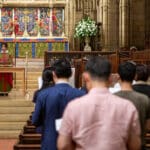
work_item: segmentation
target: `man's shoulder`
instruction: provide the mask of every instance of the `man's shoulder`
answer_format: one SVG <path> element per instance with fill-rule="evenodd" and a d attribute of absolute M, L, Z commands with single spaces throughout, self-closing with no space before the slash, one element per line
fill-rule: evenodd
<path fill-rule="evenodd" d="M 69 104 L 69 107 L 82 107 L 82 105 L 88 104 L 88 101 L 87 100 L 89 99 L 89 95 L 87 94 L 85 95 L 84 95 L 80 97 L 75 98 L 73 101 L 69 102 L 68 106 Z"/>
<path fill-rule="evenodd" d="M 140 93 L 136 91 L 127 91 L 129 92 L 125 91 L 120 91 L 114 94 L 116 95 L 123 98 L 132 101 L 130 102 L 138 103 L 142 105 L 148 104 L 150 101 L 150 100 L 147 95 Z"/>
<path fill-rule="evenodd" d="M 144 84 L 135 84 L 132 86 L 134 90 L 135 89 L 141 88 L 145 89 L 149 89 L 150 91 L 150 85 L 146 83 Z"/>
<path fill-rule="evenodd" d="M 111 97 L 114 101 L 113 100 L 113 104 L 114 102 L 120 105 L 124 105 L 122 104 L 127 105 L 133 104 L 131 102 L 126 99 L 128 98 L 118 96 L 123 93 L 120 91 L 116 93 L 111 95 Z"/>
<path fill-rule="evenodd" d="M 71 91 L 72 91 L 79 95 L 85 95 L 86 93 L 87 92 L 76 88 L 71 87 Z"/>
<path fill-rule="evenodd" d="M 49 87 L 47 88 L 46 88 L 42 90 L 38 93 L 38 98 L 42 98 L 42 99 L 46 97 L 48 94 L 54 90 L 54 87 Z"/>
<path fill-rule="evenodd" d="M 144 100 L 147 101 L 149 101 L 149 100 L 148 96 L 144 94 L 137 91 L 131 91 L 133 92 L 133 96 L 136 96 L 134 97 L 141 100 L 141 98 L 143 102 Z"/>
<path fill-rule="evenodd" d="M 89 102 L 90 101 L 91 103 L 92 99 L 93 98 L 95 97 L 91 94 L 87 94 L 79 98 L 77 98 L 75 99 L 79 101 L 72 101 L 71 103 L 75 105 L 80 105 L 79 103 L 80 101 L 82 105 L 82 102 L 84 104 Z M 111 102 L 115 104 L 115 102 L 119 104 L 125 103 L 126 104 L 131 103 L 127 101 L 127 99 L 120 97 L 119 97 L 116 95 L 110 93 L 108 96 L 108 98 Z M 123 101 L 124 102 L 121 101 L 122 99 Z"/>

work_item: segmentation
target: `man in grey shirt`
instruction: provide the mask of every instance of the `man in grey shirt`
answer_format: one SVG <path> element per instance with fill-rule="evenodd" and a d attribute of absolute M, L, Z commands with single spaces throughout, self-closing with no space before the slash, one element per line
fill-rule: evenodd
<path fill-rule="evenodd" d="M 145 95 L 137 92 L 132 89 L 132 82 L 135 76 L 136 70 L 136 65 L 134 63 L 130 62 L 125 62 L 121 64 L 120 63 L 118 70 L 119 76 L 120 74 L 121 84 L 121 91 L 120 91 L 114 94 L 117 95 L 123 98 L 127 99 L 133 103 L 137 109 L 139 113 L 139 116 L 141 128 L 141 132 L 142 150 L 146 149 L 145 148 L 145 142 L 144 137 L 146 129 L 147 126 L 147 129 L 149 125 L 150 113 L 150 102 L 149 98 Z"/>

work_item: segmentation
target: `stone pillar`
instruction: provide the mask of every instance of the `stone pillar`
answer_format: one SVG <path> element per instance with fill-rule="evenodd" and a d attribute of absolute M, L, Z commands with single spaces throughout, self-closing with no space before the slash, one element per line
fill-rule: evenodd
<path fill-rule="evenodd" d="M 69 38 L 69 45 L 70 51 L 74 49 L 75 45 L 74 47 L 74 36 L 75 22 L 75 10 L 76 12 L 75 8 L 76 10 L 75 3 L 76 5 L 75 1 L 68 1 L 69 4 L 67 5 L 69 6 L 68 9 L 68 33 L 67 37 Z"/>
<path fill-rule="evenodd" d="M 101 3 L 102 7 L 101 5 L 102 13 L 102 19 L 101 17 L 102 21 L 102 26 L 103 34 L 102 39 L 103 43 L 102 41 L 103 45 L 102 45 L 105 51 L 109 48 L 108 47 L 109 37 L 108 38 L 109 34 L 108 31 L 109 31 L 108 27 L 109 29 L 108 24 L 108 16 L 109 10 L 108 1 L 110 0 L 101 0 Z"/>
<path fill-rule="evenodd" d="M 129 0 L 120 0 L 119 9 L 119 47 L 129 47 Z"/>

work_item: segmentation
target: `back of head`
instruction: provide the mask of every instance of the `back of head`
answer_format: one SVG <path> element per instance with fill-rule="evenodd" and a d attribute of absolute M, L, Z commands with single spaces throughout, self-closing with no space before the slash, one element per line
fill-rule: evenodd
<path fill-rule="evenodd" d="M 42 73 L 42 85 L 40 89 L 35 92 L 33 98 L 33 102 L 36 102 L 37 97 L 39 92 L 42 91 L 42 90 L 47 88 L 53 85 L 53 80 L 52 67 L 47 67 L 49 68 L 45 68 Z"/>
<path fill-rule="evenodd" d="M 49 83 L 53 81 L 52 68 L 53 67 L 50 67 L 46 68 L 43 70 L 42 77 L 43 82 L 49 82 Z"/>
<path fill-rule="evenodd" d="M 70 62 L 66 59 L 65 58 L 63 59 L 56 60 L 52 66 L 53 70 L 55 73 L 58 79 L 59 78 L 70 78 L 72 74 L 71 66 Z"/>
<path fill-rule="evenodd" d="M 148 70 L 147 66 L 142 64 L 138 64 L 136 68 L 136 79 L 137 81 L 141 80 L 142 81 L 147 81 L 148 79 Z"/>
<path fill-rule="evenodd" d="M 95 56 L 93 57 L 92 57 L 88 60 L 86 64 L 85 71 L 89 73 L 92 79 L 95 80 L 107 81 L 110 75 L 111 71 L 111 65 L 109 61 L 103 57 L 101 56 Z"/>
<path fill-rule="evenodd" d="M 132 82 L 134 80 L 136 71 L 136 65 L 132 62 L 126 61 L 128 62 L 125 62 L 119 65 L 118 72 L 122 81 Z"/>
<path fill-rule="evenodd" d="M 52 67 L 47 67 L 49 68 L 45 68 L 42 73 L 42 81 L 43 81 L 42 85 L 41 90 L 46 88 L 50 86 L 51 85 L 53 85 L 53 78 L 52 71 Z"/>

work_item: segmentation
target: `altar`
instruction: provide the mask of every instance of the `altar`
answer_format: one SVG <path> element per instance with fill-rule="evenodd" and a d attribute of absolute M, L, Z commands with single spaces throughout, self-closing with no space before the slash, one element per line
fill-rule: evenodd
<path fill-rule="evenodd" d="M 69 42 L 67 38 L 15 38 L 17 39 L 11 38 L 2 38 L 4 39 L 0 39 L 0 48 L 2 42 L 7 42 L 8 44 L 8 49 L 12 55 L 14 57 L 21 58 L 26 56 L 26 52 L 28 52 L 28 57 L 31 58 L 43 58 L 44 56 L 44 51 L 65 51 L 65 52 L 69 51 Z"/>

